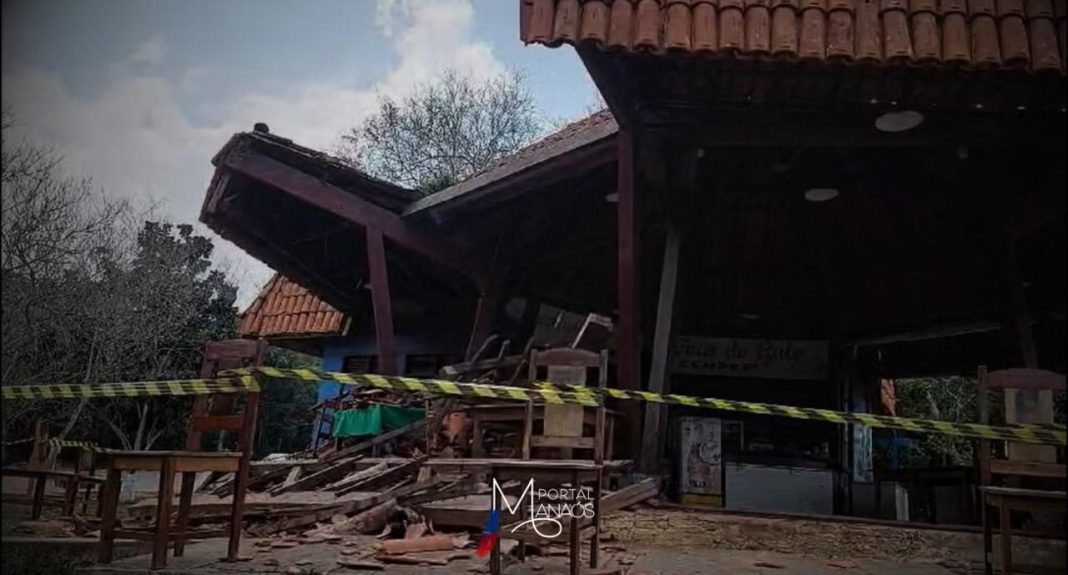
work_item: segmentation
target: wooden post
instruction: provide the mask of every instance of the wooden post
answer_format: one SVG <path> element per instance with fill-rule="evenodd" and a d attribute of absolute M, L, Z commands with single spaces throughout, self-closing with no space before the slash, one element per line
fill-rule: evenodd
<path fill-rule="evenodd" d="M 250 393 L 245 396 L 244 420 L 239 441 L 239 447 L 241 454 L 234 482 L 227 561 L 233 562 L 238 560 L 243 522 L 244 503 L 248 485 L 250 465 L 258 417 L 260 393 Z"/>
<path fill-rule="evenodd" d="M 369 270 L 377 348 L 378 352 L 378 371 L 384 375 L 396 375 L 396 357 L 391 299 L 389 288 L 387 264 L 382 230 L 374 227 L 368 227 L 366 232 Z"/>
<path fill-rule="evenodd" d="M 151 563 L 151 569 L 161 569 L 166 566 L 169 538 L 169 533 L 174 490 L 175 470 L 175 457 L 163 457 L 160 468 L 156 520 L 156 524 L 153 542 L 153 553 Z"/>
<path fill-rule="evenodd" d="M 581 571 L 581 532 L 578 517 L 572 516 L 569 523 L 569 571 L 570 575 L 580 575 Z M 579 471 L 574 471 L 572 476 L 571 487 L 580 489 L 581 487 Z"/>
<path fill-rule="evenodd" d="M 652 357 L 650 368 L 648 391 L 660 394 L 668 390 L 670 343 L 672 334 L 680 247 L 681 239 L 678 230 L 670 224 L 666 235 Z M 644 473 L 653 473 L 659 469 L 663 443 L 661 435 L 663 424 L 666 420 L 667 406 L 655 403 L 646 403 L 639 467 Z"/>
<path fill-rule="evenodd" d="M 115 529 L 117 521 L 117 510 L 121 488 L 122 470 L 112 469 L 109 465 L 106 481 L 101 493 L 98 505 L 98 511 L 101 518 L 101 536 L 98 551 L 98 563 L 107 564 L 112 561 L 115 535 Z"/>
<path fill-rule="evenodd" d="M 181 475 L 181 484 L 179 496 L 179 508 L 176 528 L 179 533 L 183 533 L 188 530 L 189 520 L 192 508 L 192 500 L 195 483 L 196 472 L 183 472 Z M 180 539 L 174 542 L 174 557 L 182 557 L 184 553 L 185 539 Z"/>
<path fill-rule="evenodd" d="M 633 130 L 626 128 L 620 131 L 617 137 L 617 196 L 617 232 L 618 236 L 617 293 L 618 319 L 617 345 L 618 384 L 619 388 L 635 390 L 640 389 L 639 351 L 638 338 L 638 310 L 639 296 L 638 269 L 639 240 L 637 226 L 635 141 Z"/>
<path fill-rule="evenodd" d="M 630 390 L 641 390 L 641 381 L 639 322 L 639 306 L 640 298 L 639 265 L 640 243 L 638 204 L 636 149 L 636 136 L 630 128 L 621 127 L 617 140 L 617 238 L 618 244 L 617 281 L 617 296 L 618 326 L 616 334 L 617 374 L 617 387 Z M 642 441 L 640 420 L 642 411 L 639 402 L 627 402 L 620 408 L 630 431 L 627 443 L 632 457 L 636 457 Z"/>
<path fill-rule="evenodd" d="M 45 470 L 49 468 L 47 463 L 49 450 L 49 428 L 48 423 L 42 420 L 38 420 L 35 425 L 34 436 L 34 441 L 27 468 L 30 470 Z M 26 495 L 30 495 L 34 494 L 36 487 L 34 482 L 28 482 L 26 488 Z"/>

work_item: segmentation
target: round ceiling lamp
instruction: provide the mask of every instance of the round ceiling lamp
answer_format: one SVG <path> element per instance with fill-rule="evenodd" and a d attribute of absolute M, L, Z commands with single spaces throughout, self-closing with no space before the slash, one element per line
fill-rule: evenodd
<path fill-rule="evenodd" d="M 614 192 L 607 194 L 604 198 L 604 200 L 609 203 L 618 203 L 619 199 L 619 193 Z"/>
<path fill-rule="evenodd" d="M 918 127 L 924 120 L 924 116 L 919 112 L 911 110 L 888 112 L 878 117 L 875 121 L 875 126 L 879 131 L 889 133 L 895 133 L 904 132 Z"/>
<path fill-rule="evenodd" d="M 839 191 L 834 188 L 812 188 L 804 191 L 804 197 L 806 201 L 818 203 L 829 201 L 839 196 Z"/>

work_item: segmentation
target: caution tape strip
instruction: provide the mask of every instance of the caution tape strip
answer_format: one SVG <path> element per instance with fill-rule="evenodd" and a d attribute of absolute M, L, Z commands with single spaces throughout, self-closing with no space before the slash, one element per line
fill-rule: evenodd
<path fill-rule="evenodd" d="M 763 415 L 768 415 L 827 422 L 860 424 L 875 427 L 985 439 L 1008 440 L 1031 443 L 1061 445 L 1065 444 L 1065 427 L 1055 424 L 1012 424 L 1001 426 L 888 416 L 772 404 L 648 392 L 606 388 L 604 394 L 614 399 L 633 400 L 698 407 Z M 533 385 L 542 389 L 554 389 L 582 393 L 594 394 L 600 391 L 595 388 L 539 382 Z"/>
<path fill-rule="evenodd" d="M 106 451 L 106 448 L 101 448 L 98 444 L 89 441 L 69 440 L 54 438 L 48 439 L 48 444 L 51 446 L 63 448 L 64 447 L 75 447 L 90 451 Z"/>
<path fill-rule="evenodd" d="M 227 377 L 212 379 L 194 379 L 116 383 L 82 384 L 61 384 L 22 386 L 2 386 L 2 399 L 9 400 L 69 399 L 108 397 L 182 396 L 259 392 L 259 384 L 255 377 L 248 375 L 237 377 Z"/>
<path fill-rule="evenodd" d="M 3 443 L 4 446 L 9 446 L 23 444 L 27 443 L 31 443 L 35 441 L 35 438 L 31 437 L 27 438 L 4 442 Z"/>
<path fill-rule="evenodd" d="M 601 404 L 598 398 L 589 394 L 547 389 L 530 389 L 515 387 L 455 382 L 447 380 L 425 379 L 367 374 L 362 375 L 304 369 L 285 369 L 265 367 L 247 368 L 223 372 L 227 375 L 238 375 L 259 374 L 269 378 L 308 381 L 317 381 L 328 380 L 348 385 L 365 385 L 381 389 L 407 393 L 420 393 L 466 397 L 480 399 L 498 399 L 518 401 L 539 401 L 551 404 L 577 404 L 589 406 L 597 406 Z"/>
<path fill-rule="evenodd" d="M 840 424 L 859 424 L 873 427 L 974 438 L 1052 445 L 1064 445 L 1066 438 L 1065 429 L 1023 425 L 997 426 L 908 418 L 751 402 L 606 388 L 603 395 L 613 399 L 651 402 L 826 422 Z M 506 399 L 560 404 L 565 403 L 595 406 L 602 404 L 597 389 L 583 386 L 563 386 L 555 384 L 536 383 L 534 389 L 377 375 L 360 375 L 304 369 L 247 368 L 229 373 L 259 374 L 269 378 L 309 381 L 331 381 L 351 385 L 365 385 L 401 392 L 414 392 L 491 399 Z"/>
<path fill-rule="evenodd" d="M 552 389 L 577 393 L 585 393 L 594 394 L 598 393 L 598 389 L 587 386 L 562 384 L 550 382 L 534 382 L 534 386 L 543 389 Z M 1028 423 L 1026 424 L 1007 424 L 1003 427 L 1013 429 L 1022 429 L 1036 431 L 1042 431 L 1065 432 L 1067 427 L 1063 424 L 1053 423 Z M 606 388 L 607 394 L 611 397 L 622 399 L 636 399 L 643 400 L 647 392 L 629 392 L 622 390 Z M 774 406 L 774 404 L 761 404 L 748 402 L 724 400 L 713 400 L 751 406 L 756 405 L 767 405 Z M 932 421 L 938 423 L 952 423 L 950 422 L 939 422 L 935 420 L 922 420 L 910 418 L 904 418 L 885 416 L 875 416 L 908 421 Z M 676 397 L 682 397 L 690 399 L 700 400 L 704 398 L 688 398 L 688 396 L 677 396 L 668 395 L 663 403 L 674 403 L 669 398 Z M 829 410 L 817 410 L 831 413 L 847 415 L 858 415 L 847 412 L 840 412 Z M 743 407 L 734 411 L 741 411 L 747 409 Z M 764 413 L 751 410 L 751 413 Z M 635 397 L 627 397 L 632 394 Z"/>

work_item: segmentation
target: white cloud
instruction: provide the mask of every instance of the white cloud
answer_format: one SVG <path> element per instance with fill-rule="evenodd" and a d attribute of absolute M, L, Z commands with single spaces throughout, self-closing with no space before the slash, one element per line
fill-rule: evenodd
<path fill-rule="evenodd" d="M 205 66 L 196 66 L 186 70 L 179 81 L 179 85 L 185 92 L 189 93 L 198 92 L 210 75 L 212 70 Z"/>
<path fill-rule="evenodd" d="M 158 202 L 160 212 L 176 221 L 195 221 L 212 172 L 210 158 L 234 131 L 250 130 L 254 122 L 267 122 L 272 131 L 304 145 L 327 150 L 333 146 L 342 132 L 374 109 L 378 94 L 397 96 L 421 83 L 427 82 L 447 68 L 458 68 L 481 78 L 501 73 L 506 69 L 487 44 L 472 40 L 474 14 L 470 0 L 379 0 L 379 14 L 387 14 L 381 25 L 395 33 L 391 37 L 397 65 L 371 87 L 361 89 L 336 83 L 322 83 L 297 87 L 286 93 L 248 93 L 225 106 L 224 119 L 207 126 L 193 124 L 174 98 L 177 90 L 195 91 L 207 74 L 218 71 L 194 66 L 175 83 L 150 74 L 148 67 L 161 61 L 167 52 L 163 36 L 158 34 L 135 48 L 98 95 L 88 100 L 77 100 L 55 72 L 24 67 L 3 70 L 3 100 L 11 105 L 34 139 L 60 147 L 72 173 L 90 175 L 105 192 L 133 200 L 142 205 Z M 265 267 L 222 239 L 216 240 L 219 258 L 231 261 L 241 283 L 240 301 L 248 303 L 270 272 Z"/>
<path fill-rule="evenodd" d="M 129 56 L 129 60 L 134 63 L 152 65 L 158 64 L 163 60 L 165 53 L 165 41 L 162 33 L 157 33 L 156 35 L 141 43 L 136 48 Z"/>

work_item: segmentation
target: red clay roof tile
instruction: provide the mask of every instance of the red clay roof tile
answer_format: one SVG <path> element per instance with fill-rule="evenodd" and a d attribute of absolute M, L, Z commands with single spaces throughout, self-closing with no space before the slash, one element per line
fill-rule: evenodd
<path fill-rule="evenodd" d="M 1065 0 L 582 0 L 521 0 L 521 37 L 525 42 L 552 45 L 585 43 L 609 49 L 656 52 L 680 51 L 811 60 L 839 60 L 987 68 L 996 67 L 1065 72 Z"/>
<path fill-rule="evenodd" d="M 341 335 L 345 332 L 346 316 L 324 302 L 303 287 L 280 275 L 276 274 L 266 285 L 250 306 L 242 313 L 238 331 L 240 337 L 290 338 L 299 337 Z"/>

